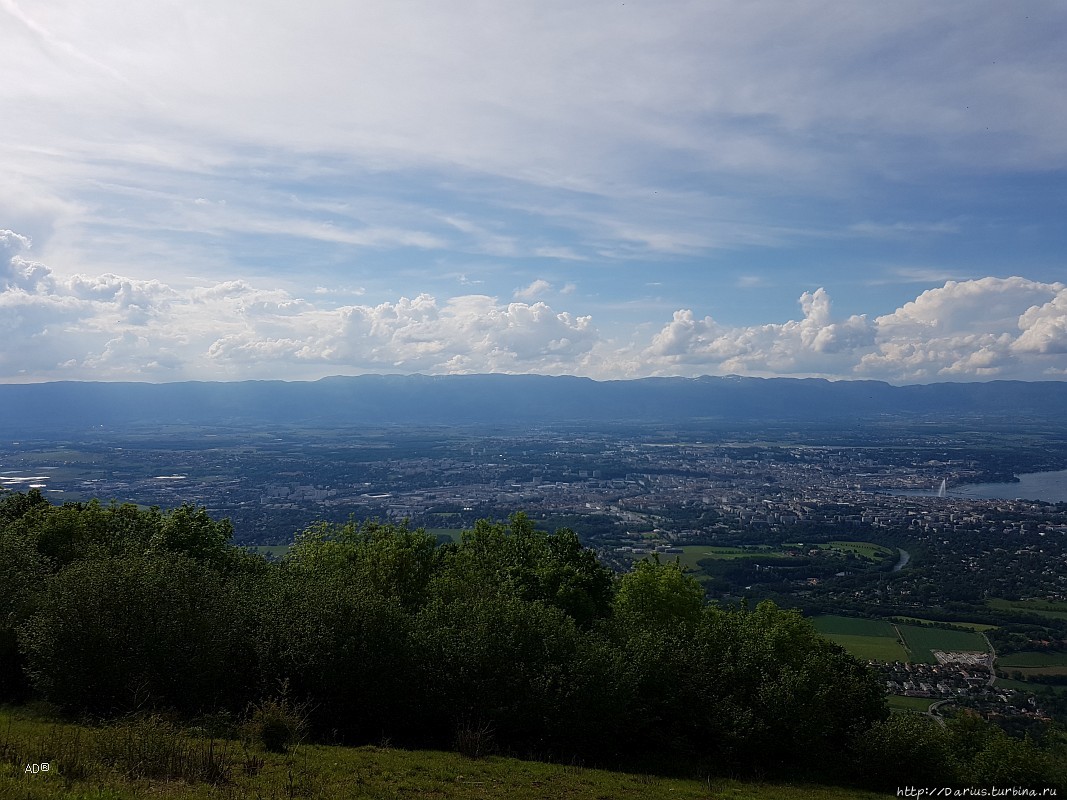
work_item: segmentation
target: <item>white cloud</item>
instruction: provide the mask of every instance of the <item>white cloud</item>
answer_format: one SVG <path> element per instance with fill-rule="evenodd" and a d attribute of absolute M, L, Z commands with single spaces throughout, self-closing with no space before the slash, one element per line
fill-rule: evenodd
<path fill-rule="evenodd" d="M 466 294 L 442 298 L 426 293 L 381 303 L 337 305 L 336 297 L 313 295 L 312 301 L 241 279 L 185 288 L 111 274 L 59 276 L 46 265 L 25 259 L 30 243 L 24 236 L 2 230 L 0 272 L 0 380 L 61 379 L 311 378 L 341 372 L 528 372 L 612 378 L 651 375 L 743 374 L 877 378 L 897 382 L 1002 378 L 1038 379 L 1063 378 L 1067 348 L 1067 285 L 1014 277 L 945 282 L 873 321 L 865 315 L 835 316 L 829 293 L 823 288 L 801 294 L 799 319 L 733 328 L 684 308 L 674 312 L 671 320 L 650 334 L 638 320 L 628 329 L 603 331 L 588 314 L 554 308 L 539 298 L 553 286 L 538 278 L 508 302 L 487 294 Z"/>
<path fill-rule="evenodd" d="M 543 279 L 536 279 L 525 287 L 515 291 L 514 295 L 515 299 L 531 300 L 539 297 L 552 290 L 552 284 Z"/>
<path fill-rule="evenodd" d="M 1016 353 L 1059 354 L 1067 354 L 1067 291 L 1061 289 L 1051 301 L 1041 306 L 1034 305 L 1027 309 L 1019 319 L 1019 327 L 1023 332 L 1013 343 L 1012 348 Z"/>
<path fill-rule="evenodd" d="M 1050 379 L 1063 374 L 1063 362 L 1055 357 L 1067 351 L 1067 287 L 1059 283 L 1043 283 L 1012 277 L 947 282 L 943 287 L 931 289 L 889 314 L 871 321 L 864 315 L 855 315 L 835 322 L 826 290 L 804 293 L 799 300 L 804 315 L 802 320 L 726 329 L 708 317 L 697 320 L 689 309 L 675 312 L 673 321 L 657 333 L 643 354 L 630 360 L 630 371 L 663 374 L 731 373 L 761 375 L 816 375 L 841 378 L 874 378 L 903 383 L 945 380 L 968 380 L 998 378 Z"/>

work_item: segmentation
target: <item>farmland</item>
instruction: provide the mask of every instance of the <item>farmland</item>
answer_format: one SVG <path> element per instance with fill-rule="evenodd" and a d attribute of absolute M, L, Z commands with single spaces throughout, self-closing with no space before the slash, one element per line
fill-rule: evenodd
<path fill-rule="evenodd" d="M 950 624 L 956 627 L 963 628 L 973 631 L 982 632 L 996 629 L 997 626 L 989 624 L 956 621 L 952 621 Z M 913 617 L 903 617 L 900 616 L 892 618 L 894 622 L 906 624 L 926 625 L 938 623 L 937 621 Z"/>
<path fill-rule="evenodd" d="M 982 636 L 975 632 L 951 630 L 941 628 L 900 625 L 898 627 L 910 651 L 909 660 L 913 662 L 937 663 L 931 651 L 936 650 L 944 651 L 987 652 L 988 649 Z"/>
<path fill-rule="evenodd" d="M 1018 600 L 992 599 L 987 602 L 991 608 L 1002 611 L 1015 611 L 1026 612 L 1057 620 L 1067 621 L 1067 603 L 1061 602 L 1053 602 L 1038 600 Z"/>
<path fill-rule="evenodd" d="M 820 615 L 813 619 L 815 626 L 824 636 L 841 645 L 858 658 L 866 660 L 936 663 L 931 650 L 950 651 L 986 652 L 987 648 L 981 635 L 975 632 L 903 624 L 895 625 L 886 620 L 830 615 Z"/>
<path fill-rule="evenodd" d="M 892 661 L 907 661 L 908 657 L 896 634 L 892 625 L 886 621 L 834 615 L 821 615 L 813 619 L 815 626 L 823 635 L 843 647 L 855 656 L 863 660 Z"/>
<path fill-rule="evenodd" d="M 1067 653 L 1058 652 L 1054 653 L 1048 653 L 1025 651 L 1004 656 L 998 659 L 997 665 L 1000 669 L 1013 673 L 1017 671 L 1026 677 L 1040 675 L 1048 675 L 1067 676 Z"/>

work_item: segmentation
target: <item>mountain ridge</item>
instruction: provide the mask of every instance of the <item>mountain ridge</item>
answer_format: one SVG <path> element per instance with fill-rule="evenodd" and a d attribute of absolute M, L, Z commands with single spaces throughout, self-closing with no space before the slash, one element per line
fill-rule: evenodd
<path fill-rule="evenodd" d="M 515 424 L 573 422 L 681 422 L 689 420 L 770 420 L 819 421 L 899 415 L 988 415 L 1059 419 L 1067 407 L 1067 382 L 994 381 L 979 383 L 940 383 L 897 386 L 878 381 L 831 381 L 823 378 L 665 377 L 604 381 L 575 376 L 507 375 L 411 375 L 332 376 L 309 382 L 266 380 L 230 382 L 195 381 L 164 383 L 62 381 L 47 383 L 0 385 L 0 428 L 13 431 L 128 424 L 173 424 L 276 423 L 332 425 L 385 424 Z"/>

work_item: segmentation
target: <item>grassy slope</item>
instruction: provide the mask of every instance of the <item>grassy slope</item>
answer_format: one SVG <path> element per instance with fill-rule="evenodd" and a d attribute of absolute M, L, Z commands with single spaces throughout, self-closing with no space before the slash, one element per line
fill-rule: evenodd
<path fill-rule="evenodd" d="M 27 800 L 129 800 L 152 797 L 173 800 L 224 800 L 302 798 L 435 798 L 442 800 L 485 798 L 594 800 L 656 797 L 749 800 L 863 800 L 890 796 L 844 788 L 747 783 L 714 779 L 710 781 L 680 780 L 494 757 L 474 760 L 457 754 L 374 747 L 355 748 L 304 746 L 285 756 L 245 750 L 237 742 L 219 742 L 213 755 L 227 765 L 228 780 L 216 786 L 201 782 L 129 777 L 129 772 L 143 771 L 140 755 L 114 760 L 114 741 L 126 741 L 123 734 L 25 718 L 16 711 L 0 710 L 0 797 Z M 26 760 L 51 762 L 49 773 L 36 775 L 24 773 Z M 111 743 L 112 765 L 107 767 L 98 756 L 103 740 Z M 205 751 L 203 740 L 184 740 L 195 748 Z"/>

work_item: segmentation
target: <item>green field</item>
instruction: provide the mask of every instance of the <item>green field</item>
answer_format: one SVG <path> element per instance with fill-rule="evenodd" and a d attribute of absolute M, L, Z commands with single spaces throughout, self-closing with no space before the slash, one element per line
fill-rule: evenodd
<path fill-rule="evenodd" d="M 1000 599 L 992 599 L 986 602 L 991 608 L 1006 611 L 1021 611 L 1061 620 L 1067 620 L 1067 603 L 1038 600 L 1030 600 L 1016 601 Z"/>
<path fill-rule="evenodd" d="M 845 553 L 852 553 L 867 559 L 877 561 L 896 555 L 894 550 L 875 544 L 867 542 L 843 541 L 832 541 L 819 546 Z"/>
<path fill-rule="evenodd" d="M 910 660 L 914 662 L 937 663 L 931 650 L 975 652 L 989 652 L 983 636 L 975 632 L 949 630 L 937 628 L 929 628 L 910 625 L 899 625 L 898 627 L 910 651 Z"/>
<path fill-rule="evenodd" d="M 679 548 L 682 552 L 678 560 L 687 571 L 700 571 L 699 561 L 707 559 L 724 560 L 745 558 L 776 559 L 796 558 L 795 552 L 796 548 L 827 550 L 839 555 L 853 554 L 859 557 L 870 560 L 881 560 L 894 554 L 893 550 L 868 542 L 834 541 L 825 543 L 806 544 L 800 543 L 788 543 L 775 548 L 769 545 L 758 545 L 739 547 L 696 545 L 684 545 Z"/>
<path fill-rule="evenodd" d="M 813 618 L 813 622 L 817 630 L 832 641 L 840 645 L 853 655 L 862 660 L 893 661 L 908 661 L 907 653 L 901 645 L 892 625 L 886 621 L 834 615 L 821 615 Z"/>
<path fill-rule="evenodd" d="M 887 700 L 890 710 L 897 711 L 911 711 L 923 713 L 927 712 L 933 700 L 926 698 L 899 696 L 901 695 L 888 695 Z"/>
<path fill-rule="evenodd" d="M 842 646 L 856 657 L 863 660 L 904 661 L 935 663 L 931 650 L 979 652 L 987 652 L 985 641 L 978 632 L 927 628 L 906 624 L 894 625 L 887 620 L 831 615 L 821 615 L 813 618 L 814 625 L 823 635 Z M 903 637 L 903 645 L 898 634 Z"/>
<path fill-rule="evenodd" d="M 982 632 L 996 629 L 998 626 L 987 624 L 957 621 L 954 620 L 947 623 L 961 628 L 966 628 L 973 631 Z M 935 624 L 940 621 L 909 617 L 898 616 L 892 618 L 895 622 L 907 624 L 909 623 L 920 624 Z"/>
<path fill-rule="evenodd" d="M 699 561 L 709 559 L 724 560 L 743 558 L 784 558 L 788 557 L 779 550 L 766 546 L 740 548 L 736 547 L 718 547 L 702 545 L 686 545 L 679 548 L 682 552 L 679 557 L 679 561 L 686 570 L 693 571 L 700 571 Z"/>
<path fill-rule="evenodd" d="M 1067 653 L 1048 653 L 1032 651 L 1025 651 L 1006 655 L 998 659 L 998 664 L 1005 667 L 1010 666 L 1041 667 L 1067 666 Z"/>
<path fill-rule="evenodd" d="M 282 559 L 287 553 L 292 545 L 288 545 L 267 546 L 263 545 L 253 546 L 248 546 L 246 549 L 269 558 Z"/>
<path fill-rule="evenodd" d="M 1001 669 L 1011 672 L 1019 671 L 1025 676 L 1048 675 L 1067 675 L 1067 653 L 1048 653 L 1024 651 L 1003 656 L 997 660 L 997 666 Z"/>
<path fill-rule="evenodd" d="M 424 528 L 425 532 L 430 535 L 437 537 L 447 536 L 453 541 L 458 541 L 460 540 L 463 529 L 451 528 Z"/>

